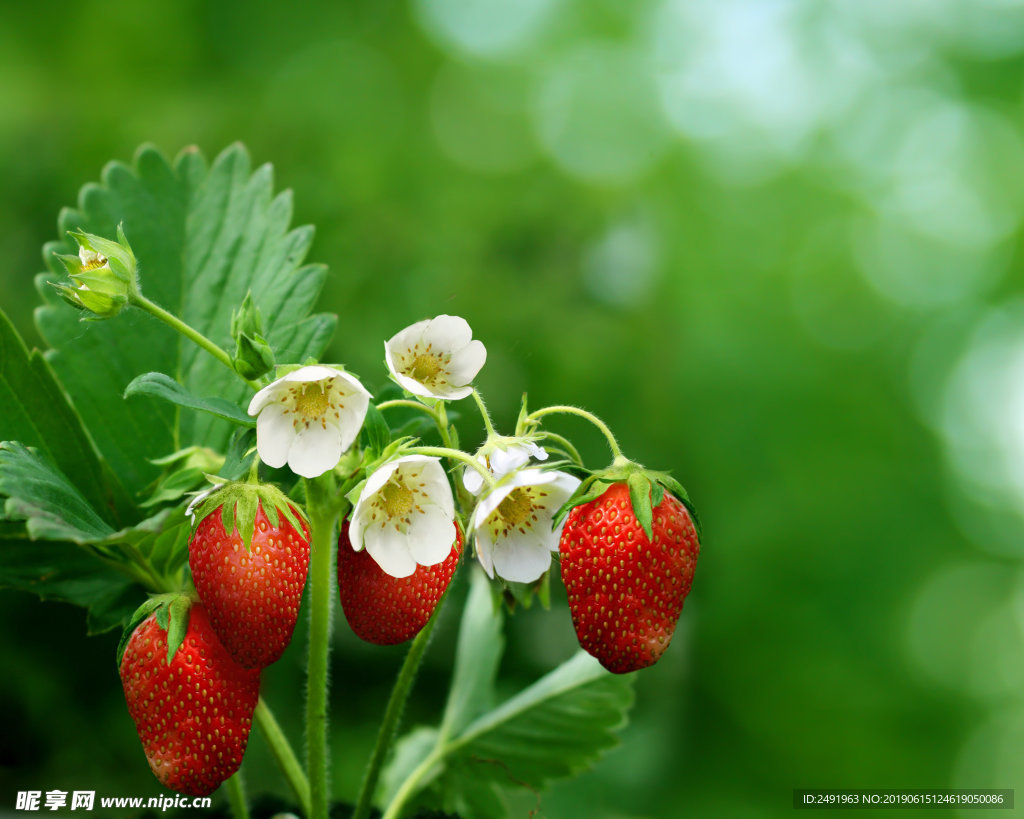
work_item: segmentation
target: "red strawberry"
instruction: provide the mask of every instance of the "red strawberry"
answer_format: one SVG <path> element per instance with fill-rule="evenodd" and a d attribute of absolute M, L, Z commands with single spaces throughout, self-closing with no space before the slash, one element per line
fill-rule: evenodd
<path fill-rule="evenodd" d="M 158 614 L 150 614 L 130 633 L 119 659 L 119 670 L 129 710 L 153 773 L 162 784 L 175 791 L 195 796 L 208 796 L 240 767 L 259 694 L 259 671 L 241 668 L 230 656 L 215 636 L 202 605 L 197 603 L 180 616 L 189 618 L 183 641 L 168 661 L 168 631 L 158 623 Z M 176 616 L 172 603 L 171 619 Z"/>
<path fill-rule="evenodd" d="M 380 645 L 398 644 L 413 638 L 429 620 L 454 573 L 462 551 L 463 536 L 459 525 L 455 523 L 455 541 L 447 559 L 432 566 L 420 566 L 408 577 L 396 578 L 384 572 L 366 550 L 354 552 L 348 536 L 349 522 L 342 523 L 338 552 L 338 587 L 343 610 L 350 627 L 363 640 Z"/>
<path fill-rule="evenodd" d="M 232 485 L 212 495 L 200 511 L 205 512 L 189 543 L 189 563 L 197 592 L 209 612 L 210 622 L 221 641 L 237 662 L 248 668 L 262 668 L 276 661 L 291 641 L 309 566 L 309 529 L 300 513 L 282 497 L 272 496 L 269 486 Z M 224 506 L 229 507 L 230 533 L 225 525 Z M 247 504 L 254 517 L 247 517 Z"/>
<path fill-rule="evenodd" d="M 652 538 L 648 539 L 634 512 L 626 483 L 613 483 L 598 498 L 571 509 L 560 540 L 561 570 L 575 629 L 581 646 L 613 673 L 626 673 L 655 664 L 669 644 L 691 584 L 700 547 L 696 530 L 685 505 L 668 492 L 653 510 Z"/>

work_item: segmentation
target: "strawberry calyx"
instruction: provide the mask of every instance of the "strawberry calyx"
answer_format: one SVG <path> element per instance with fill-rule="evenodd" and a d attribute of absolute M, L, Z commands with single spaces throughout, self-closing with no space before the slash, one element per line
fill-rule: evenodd
<path fill-rule="evenodd" d="M 116 660 L 119 667 L 131 636 L 142 622 L 155 615 L 157 623 L 167 634 L 167 651 L 166 664 L 170 664 L 181 645 L 187 632 L 190 608 L 196 600 L 188 595 L 179 593 L 166 593 L 152 596 L 136 609 L 126 625 L 119 642 L 116 654 Z"/>
<path fill-rule="evenodd" d="M 601 497 L 609 487 L 617 483 L 625 483 L 628 487 L 633 513 L 648 539 L 652 539 L 653 511 L 662 501 L 667 490 L 684 505 L 691 517 L 699 539 L 702 539 L 702 529 L 698 514 L 686 490 L 669 472 L 651 470 L 622 456 L 618 456 L 609 467 L 592 472 L 582 483 L 554 517 L 554 526 L 558 526 L 573 508 L 593 501 Z"/>
<path fill-rule="evenodd" d="M 302 509 L 275 486 L 254 481 L 221 483 L 200 497 L 193 516 L 193 531 L 205 518 L 219 510 L 225 535 L 229 537 L 237 530 L 247 551 L 251 549 L 257 511 L 261 506 L 270 526 L 277 528 L 282 517 L 298 532 L 308 529 L 308 519 Z"/>

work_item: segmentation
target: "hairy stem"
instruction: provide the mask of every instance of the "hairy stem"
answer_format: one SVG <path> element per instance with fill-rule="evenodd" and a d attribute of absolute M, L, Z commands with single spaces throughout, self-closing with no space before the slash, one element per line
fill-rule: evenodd
<path fill-rule="evenodd" d="M 201 333 L 172 314 L 140 294 L 136 293 L 130 296 L 130 302 L 166 324 L 209 353 L 255 390 L 259 391 L 260 385 L 256 382 L 243 377 L 235 370 L 231 359 L 227 352 Z"/>
<path fill-rule="evenodd" d="M 583 409 L 571 406 L 557 405 L 540 409 L 530 414 L 527 419 L 534 422 L 547 415 L 554 414 L 569 414 L 581 417 L 589 421 L 601 431 L 608 443 L 614 459 L 622 459 L 622 453 L 617 441 L 608 426 L 597 416 Z"/>
<path fill-rule="evenodd" d="M 430 619 L 413 641 L 397 677 L 379 730 L 376 742 L 359 793 L 352 819 L 367 819 L 384 760 L 391 746 L 402 711 L 407 700 L 426 649 L 436 620 L 447 596 L 447 591 L 442 597 Z"/>
<path fill-rule="evenodd" d="M 292 748 L 264 699 L 261 696 L 255 710 L 254 717 L 264 736 L 278 765 L 288 782 L 305 816 L 311 816 L 310 785 Z"/>
<path fill-rule="evenodd" d="M 310 639 L 308 663 L 306 715 L 307 766 L 310 790 L 310 819 L 327 819 L 329 805 L 328 774 L 329 752 L 327 739 L 328 731 L 328 672 L 331 624 L 332 592 L 331 583 L 334 528 L 338 511 L 331 501 L 333 494 L 333 477 L 330 472 L 318 478 L 306 481 L 307 504 L 312 540 L 310 571 Z"/>
<path fill-rule="evenodd" d="M 225 785 L 232 815 L 236 819 L 250 819 L 250 815 L 245 795 L 244 783 L 242 777 L 242 773 L 240 769 L 226 781 Z"/>
<path fill-rule="evenodd" d="M 440 457 L 446 457 L 464 463 L 477 471 L 484 479 L 486 485 L 490 487 L 495 484 L 494 476 L 481 464 L 473 457 L 464 452 L 446 447 L 431 447 L 418 446 L 408 449 L 412 453 Z"/>
<path fill-rule="evenodd" d="M 477 405 L 483 421 L 487 434 L 488 438 L 495 436 L 495 431 L 488 411 L 480 393 L 474 388 L 472 391 L 472 395 Z"/>
<path fill-rule="evenodd" d="M 422 778 L 445 756 L 445 744 L 439 742 L 437 745 L 405 779 L 384 813 L 382 819 L 397 819 L 406 802 L 419 790 Z"/>
<path fill-rule="evenodd" d="M 435 410 L 428 406 L 417 401 L 406 399 L 396 399 L 387 401 L 376 405 L 377 409 L 382 411 L 388 409 L 402 407 L 416 409 L 427 413 L 436 423 L 438 420 L 438 416 Z"/>

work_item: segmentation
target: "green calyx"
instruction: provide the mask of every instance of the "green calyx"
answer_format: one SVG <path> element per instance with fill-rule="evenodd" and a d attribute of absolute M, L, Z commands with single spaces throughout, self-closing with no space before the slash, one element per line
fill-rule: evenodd
<path fill-rule="evenodd" d="M 684 487 L 668 472 L 651 470 L 620 456 L 609 467 L 594 472 L 582 482 L 573 495 L 559 510 L 554 519 L 554 525 L 558 526 L 573 508 L 593 501 L 601 497 L 609 487 L 617 483 L 625 483 L 628 487 L 633 513 L 649 541 L 653 536 L 653 510 L 662 502 L 666 490 L 674 495 L 686 508 L 692 520 L 699 539 L 702 539 L 702 528 L 698 514 Z"/>
<path fill-rule="evenodd" d="M 152 596 L 134 612 L 123 632 L 116 653 L 116 660 L 119 667 L 131 636 L 142 622 L 155 613 L 157 623 L 167 634 L 167 650 L 166 662 L 168 666 L 183 642 L 188 628 L 189 614 L 193 599 L 186 595 L 178 593 L 169 593 Z"/>
<path fill-rule="evenodd" d="M 233 313 L 231 321 L 231 335 L 237 347 L 232 362 L 234 369 L 245 378 L 255 379 L 269 372 L 275 366 L 275 357 L 271 347 L 264 337 L 264 332 L 260 312 L 253 300 L 250 290 L 238 310 Z"/>
<path fill-rule="evenodd" d="M 78 230 L 69 233 L 79 245 L 79 255 L 57 255 L 67 270 L 71 284 L 56 283 L 52 285 L 66 302 L 86 312 L 85 319 L 102 319 L 114 317 L 129 303 L 132 296 L 138 294 L 137 275 L 137 261 L 122 228 L 119 224 L 117 231 L 118 240 L 114 241 Z"/>
<path fill-rule="evenodd" d="M 250 549 L 255 527 L 256 512 L 261 506 L 270 526 L 277 528 L 283 517 L 299 534 L 308 529 L 308 521 L 303 511 L 291 501 L 276 486 L 254 482 L 230 482 L 221 484 L 205 497 L 195 511 L 194 526 L 198 526 L 206 517 L 219 510 L 225 534 L 229 536 L 236 531 L 241 535 L 246 550 Z"/>

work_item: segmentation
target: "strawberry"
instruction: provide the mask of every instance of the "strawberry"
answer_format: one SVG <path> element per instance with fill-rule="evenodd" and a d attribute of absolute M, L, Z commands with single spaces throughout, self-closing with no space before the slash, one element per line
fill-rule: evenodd
<path fill-rule="evenodd" d="M 398 644 L 413 638 L 429 620 L 455 572 L 462 550 L 463 535 L 459 524 L 455 524 L 455 538 L 450 554 L 443 562 L 430 566 L 420 566 L 408 577 L 396 578 L 384 572 L 366 550 L 354 552 L 348 536 L 349 522 L 344 520 L 341 529 L 338 552 L 338 587 L 343 611 L 351 628 L 363 640 L 380 645 Z"/>
<path fill-rule="evenodd" d="M 189 545 L 189 563 L 197 593 L 207 609 L 213 629 L 234 659 L 246 668 L 263 668 L 279 658 L 291 640 L 308 571 L 310 542 L 309 528 L 300 512 L 277 490 L 267 485 L 229 484 L 210 495 L 199 509 L 199 520 Z"/>
<path fill-rule="evenodd" d="M 653 514 L 649 519 L 650 537 L 635 514 L 630 489 L 623 481 L 606 486 L 598 484 L 599 496 L 571 509 L 560 539 L 561 573 L 568 592 L 569 606 L 580 645 L 613 673 L 625 673 L 653 665 L 668 647 L 691 584 L 700 547 L 698 535 L 688 509 L 678 498 L 656 486 Z M 649 480 L 646 484 L 648 515 L 651 509 Z"/>
<path fill-rule="evenodd" d="M 153 773 L 164 786 L 184 794 L 206 797 L 238 770 L 244 754 L 259 693 L 259 671 L 246 669 L 237 664 L 217 639 L 202 605 L 181 597 L 155 611 L 148 603 L 135 615 L 119 650 L 119 672 L 129 710 Z"/>

